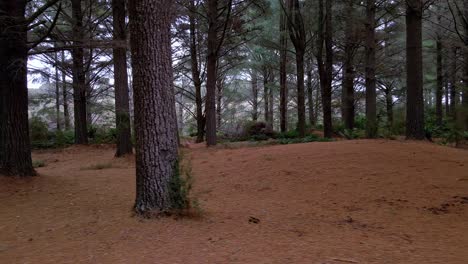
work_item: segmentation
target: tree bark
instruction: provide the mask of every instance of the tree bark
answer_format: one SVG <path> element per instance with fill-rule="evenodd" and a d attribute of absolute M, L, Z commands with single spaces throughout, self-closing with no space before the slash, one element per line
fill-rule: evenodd
<path fill-rule="evenodd" d="M 25 20 L 25 10 L 27 1 L 23 0 L 15 1 L 0 1 L 0 8 L 1 12 L 0 17 L 1 22 L 0 25 L 0 173 L 9 176 L 34 176 L 35 172 L 32 165 L 30 141 L 29 136 L 28 111 L 27 68 L 27 26 Z"/>
<path fill-rule="evenodd" d="M 172 19 L 172 7 L 173 1 L 167 0 L 137 0 L 129 2 L 129 15 L 130 21 L 133 85 L 135 108 L 136 164 L 136 173 L 137 177 L 135 209 L 136 213 L 143 215 L 165 213 L 177 208 L 177 202 L 174 198 L 172 184 L 177 176 L 178 153 L 177 124 L 173 84 L 173 74 L 171 52 L 171 34 L 170 30 Z"/>
<path fill-rule="evenodd" d="M 83 29 L 83 16 L 81 4 L 81 0 L 72 0 L 72 16 L 73 24 L 72 28 L 73 32 L 73 47 L 72 51 L 73 63 L 73 87 L 74 109 L 75 140 L 76 144 L 88 144 L 87 127 L 87 109 L 86 86 L 86 78 L 84 68 L 84 63 L 83 61 L 84 57 L 83 40 L 84 36 Z"/>
<path fill-rule="evenodd" d="M 367 0 L 366 13 L 367 20 L 366 23 L 366 69 L 365 73 L 366 85 L 366 138 L 377 138 L 377 121 L 376 88 L 376 78 L 375 74 L 376 56 L 375 22 L 375 15 L 376 11 L 375 0 Z"/>
<path fill-rule="evenodd" d="M 423 81 L 422 46 L 422 0 L 407 0 L 406 3 L 407 7 L 406 14 L 406 35 L 407 41 L 406 45 L 407 53 L 407 106 L 406 129 L 406 135 L 407 139 L 423 140 L 425 138 L 424 125 L 424 110 L 423 87 Z"/>
<path fill-rule="evenodd" d="M 125 0 L 112 0 L 114 40 L 117 44 L 113 49 L 114 64 L 115 96 L 116 123 L 117 133 L 117 148 L 115 156 L 120 157 L 133 152 L 133 149 L 131 139 L 131 129 L 129 107 L 129 96 L 128 83 L 126 50 L 126 39 L 125 20 L 126 16 L 125 5 Z"/>

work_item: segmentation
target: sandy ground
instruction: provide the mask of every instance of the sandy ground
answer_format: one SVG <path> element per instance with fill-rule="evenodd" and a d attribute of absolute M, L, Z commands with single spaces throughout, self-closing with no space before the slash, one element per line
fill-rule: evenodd
<path fill-rule="evenodd" d="M 198 146 L 186 151 L 192 163 L 196 194 L 203 210 L 202 218 L 145 220 L 132 216 L 131 209 L 133 203 L 135 174 L 132 158 L 114 159 L 112 147 L 74 147 L 63 150 L 34 153 L 34 159 L 46 161 L 46 167 L 38 169 L 41 176 L 30 180 L 0 179 L 0 263 L 273 263 L 457 263 L 468 264 L 468 151 L 422 143 L 391 141 L 367 141 L 363 140 L 233 149 L 208 149 Z M 102 170 L 90 169 L 95 164 L 106 164 Z"/>

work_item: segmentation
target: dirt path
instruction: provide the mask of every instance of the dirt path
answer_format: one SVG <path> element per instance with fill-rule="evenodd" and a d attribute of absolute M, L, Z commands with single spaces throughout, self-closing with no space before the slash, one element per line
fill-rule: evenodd
<path fill-rule="evenodd" d="M 134 197 L 134 168 L 132 158 L 117 160 L 113 158 L 113 150 L 108 147 L 75 147 L 60 151 L 34 154 L 34 159 L 44 160 L 48 166 L 39 169 L 40 177 L 20 182 L 0 177 L 0 263 L 293 263 L 468 263 L 468 152 L 424 143 L 389 141 L 344 141 L 340 142 L 234 149 L 207 149 L 199 147 L 189 150 L 195 181 L 195 191 L 205 215 L 200 219 L 179 219 L 143 220 L 132 217 L 131 210 Z"/>

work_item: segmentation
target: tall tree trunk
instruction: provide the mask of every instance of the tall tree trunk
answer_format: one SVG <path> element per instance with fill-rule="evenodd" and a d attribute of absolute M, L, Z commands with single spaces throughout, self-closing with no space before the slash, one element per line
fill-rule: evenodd
<path fill-rule="evenodd" d="M 313 90 L 313 64 L 312 59 L 310 59 L 308 64 L 307 73 L 307 83 L 308 111 L 308 117 L 311 128 L 315 126 L 315 120 Z"/>
<path fill-rule="evenodd" d="M 347 10 L 348 17 L 346 22 L 345 41 L 345 56 L 343 70 L 342 105 L 342 115 L 344 123 L 346 129 L 352 130 L 354 127 L 355 109 L 354 100 L 355 102 L 354 93 L 354 81 L 355 77 L 354 60 L 354 56 L 355 50 L 356 45 L 354 37 L 354 8 L 354 0 L 348 1 Z"/>
<path fill-rule="evenodd" d="M 298 106 L 298 120 L 297 129 L 301 137 L 305 137 L 305 99 L 304 76 L 304 52 L 302 51 L 298 51 L 296 50 L 297 84 L 297 90 L 298 96 L 297 100 Z"/>
<path fill-rule="evenodd" d="M 137 0 L 129 2 L 129 11 L 131 40 L 133 84 L 135 111 L 136 159 L 136 199 L 134 209 L 138 214 L 147 215 L 169 212 L 179 206 L 174 184 L 178 173 L 178 158 L 177 125 L 173 84 L 173 76 L 171 52 L 171 34 L 170 30 L 172 19 L 172 7 L 173 1 L 167 0 Z"/>
<path fill-rule="evenodd" d="M 68 92 L 66 78 L 65 57 L 65 52 L 66 51 L 62 50 L 61 55 L 61 61 L 62 69 L 61 73 L 62 81 L 62 95 L 63 99 L 64 119 L 64 124 L 65 130 L 70 130 L 71 125 L 70 124 L 69 104 L 68 103 Z"/>
<path fill-rule="evenodd" d="M 269 105 L 269 118 L 268 122 L 269 126 L 268 128 L 272 131 L 274 126 L 274 91 L 273 86 L 275 82 L 274 75 L 272 74 L 270 74 L 271 79 L 270 80 L 271 85 L 270 86 L 268 93 Z"/>
<path fill-rule="evenodd" d="M 267 68 L 268 67 L 264 66 L 263 73 L 263 90 L 264 110 L 264 118 L 265 122 L 269 127 L 269 123 L 268 123 L 270 119 L 269 114 L 270 114 L 269 109 L 269 97 L 268 95 L 270 87 L 269 78 L 270 73 Z"/>
<path fill-rule="evenodd" d="M 112 0 L 113 19 L 114 39 L 116 45 L 113 49 L 114 65 L 115 93 L 116 124 L 117 130 L 117 148 L 115 156 L 120 157 L 124 155 L 132 153 L 131 130 L 129 107 L 129 97 L 126 52 L 127 54 L 126 43 L 126 39 L 125 20 L 126 16 L 125 5 L 125 0 Z"/>
<path fill-rule="evenodd" d="M 332 0 L 326 0 L 326 5 L 325 26 L 323 22 L 324 13 L 323 0 L 319 0 L 319 24 L 318 49 L 318 53 L 317 57 L 318 61 L 320 79 L 322 103 L 324 131 L 324 137 L 331 138 L 333 133 L 332 120 L 332 90 L 333 68 L 332 32 L 332 19 L 331 15 L 332 5 Z M 325 63 L 323 63 L 323 45 L 325 41 Z"/>
<path fill-rule="evenodd" d="M 392 87 L 388 86 L 390 87 L 386 87 L 385 91 L 386 107 L 387 121 L 387 125 L 389 129 L 393 128 L 394 117 L 393 110 L 393 96 L 391 90 L 392 92 Z"/>
<path fill-rule="evenodd" d="M 59 65 L 57 50 L 54 54 L 55 72 L 55 93 L 56 105 L 55 103 L 56 110 L 56 127 L 57 131 L 60 131 L 61 129 L 60 110 L 60 91 L 59 78 L 59 74 L 58 63 Z"/>
<path fill-rule="evenodd" d="M 283 133 L 287 131 L 287 110 L 288 98 L 287 75 L 287 49 L 288 43 L 287 34 L 288 36 L 287 29 L 288 31 L 286 14 L 283 12 L 281 12 L 280 23 L 280 129 Z M 285 3 L 281 0 L 283 5 Z"/>
<path fill-rule="evenodd" d="M 450 71 L 450 115 L 455 122 L 457 115 L 458 96 L 457 98 L 457 81 L 458 83 L 457 74 L 457 63 L 458 47 L 453 47 L 452 50 L 451 66 Z"/>
<path fill-rule="evenodd" d="M 297 129 L 301 137 L 305 137 L 305 98 L 304 75 L 304 60 L 306 44 L 306 36 L 303 19 L 300 8 L 300 4 L 298 0 L 289 0 L 288 5 L 289 16 L 291 17 L 288 21 L 289 30 L 291 42 L 293 43 L 295 50 L 296 57 L 297 91 L 297 104 L 298 118 Z"/>
<path fill-rule="evenodd" d="M 442 104 L 443 90 L 443 75 L 442 54 L 442 49 L 443 51 L 442 43 L 442 39 L 440 33 L 438 31 L 436 43 L 437 55 L 437 77 L 436 98 L 436 122 L 438 126 L 442 126 L 443 116 L 443 108 Z M 438 18 L 439 24 L 441 20 L 441 16 L 439 13 Z"/>
<path fill-rule="evenodd" d="M 425 138 L 424 125 L 424 111 L 423 88 L 423 80 L 422 45 L 422 0 L 407 0 L 406 21 L 406 34 L 407 42 L 406 46 L 407 52 L 407 106 L 406 129 L 406 137 L 409 139 L 423 140 Z"/>
<path fill-rule="evenodd" d="M 199 64 L 198 60 L 197 35 L 197 25 L 195 0 L 191 0 L 190 5 L 191 10 L 189 15 L 190 31 L 190 45 L 191 67 L 191 72 L 194 85 L 195 89 L 196 117 L 197 125 L 197 136 L 196 143 L 200 143 L 204 141 L 205 123 L 205 117 L 203 113 L 202 83 L 200 76 Z"/>
<path fill-rule="evenodd" d="M 466 131 L 468 131 L 468 45 L 465 45 L 465 48 L 463 52 L 464 58 L 464 81 L 462 95 L 462 118 L 463 116 L 462 124 L 462 128 Z M 465 39 L 465 43 L 468 43 L 468 21 L 465 19 L 468 19 L 468 0 L 464 0 L 464 23 Z"/>
<path fill-rule="evenodd" d="M 29 136 L 28 111 L 27 68 L 27 26 L 25 22 L 25 14 L 26 0 L 19 0 L 15 1 L 0 1 L 0 8 L 1 12 L 0 17 L 1 22 L 0 25 L 0 173 L 9 176 L 13 175 L 22 176 L 34 176 L 35 172 L 32 165 L 30 141 Z"/>
<path fill-rule="evenodd" d="M 218 28 L 218 0 L 208 0 L 208 18 L 209 22 L 208 29 L 208 50 L 207 63 L 206 104 L 206 136 L 207 146 L 213 146 L 217 144 L 216 111 L 216 83 L 217 77 L 216 73 L 218 57 L 218 36 L 217 32 Z"/>
<path fill-rule="evenodd" d="M 224 83 L 223 78 L 219 78 L 217 81 L 217 86 L 216 101 L 216 123 L 218 130 L 221 126 L 222 120 L 222 107 L 223 89 L 224 88 L 223 85 Z"/>
<path fill-rule="evenodd" d="M 252 114 L 252 119 L 254 122 L 258 120 L 258 96 L 259 92 L 258 87 L 258 79 L 257 72 L 254 70 L 252 70 L 251 74 L 251 78 L 252 98 L 252 105 L 253 109 Z"/>
<path fill-rule="evenodd" d="M 88 144 L 87 127 L 87 109 L 86 86 L 86 78 L 84 70 L 84 63 L 83 61 L 84 57 L 83 40 L 84 36 L 83 29 L 83 17 L 81 4 L 81 0 L 72 0 L 72 16 L 73 24 L 72 28 L 73 32 L 73 47 L 72 51 L 73 63 L 73 87 L 74 109 L 75 140 L 76 144 Z"/>
<path fill-rule="evenodd" d="M 367 20 L 366 23 L 366 81 L 366 136 L 369 138 L 377 138 L 377 120 L 376 89 L 376 78 L 375 74 L 376 56 L 375 22 L 375 15 L 376 11 L 375 0 L 367 0 L 366 13 Z"/>

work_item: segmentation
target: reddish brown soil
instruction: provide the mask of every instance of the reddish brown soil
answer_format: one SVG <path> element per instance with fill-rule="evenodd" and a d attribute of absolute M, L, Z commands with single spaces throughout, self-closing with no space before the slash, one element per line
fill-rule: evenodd
<path fill-rule="evenodd" d="M 132 217 L 131 209 L 134 197 L 134 167 L 132 159 L 113 159 L 113 149 L 107 147 L 74 147 L 62 151 L 35 153 L 33 159 L 45 161 L 47 166 L 38 170 L 42 176 L 29 180 L 0 179 L 0 263 L 293 263 L 468 263 L 468 151 L 455 149 L 424 143 L 392 141 L 343 141 L 338 142 L 232 149 L 206 149 L 198 146 L 187 151 L 192 163 L 196 194 L 203 210 L 203 217 L 193 219 L 177 219 L 171 218 L 147 220 Z M 98 163 L 112 163 L 112 168 L 93 170 L 85 168 Z"/>

